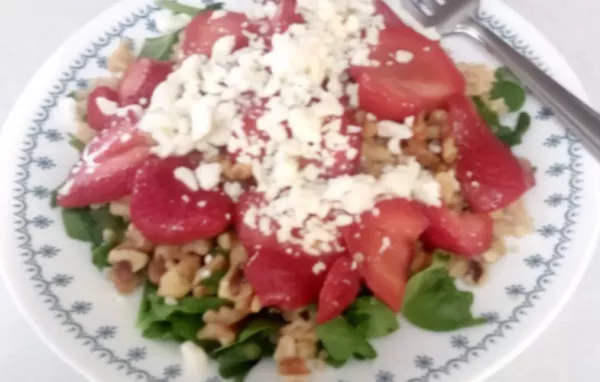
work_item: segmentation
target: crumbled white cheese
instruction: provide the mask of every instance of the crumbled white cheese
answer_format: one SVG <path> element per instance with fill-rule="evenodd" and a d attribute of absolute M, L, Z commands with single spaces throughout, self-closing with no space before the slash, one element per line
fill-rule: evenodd
<path fill-rule="evenodd" d="M 199 187 L 198 181 L 196 175 L 193 170 L 186 167 L 179 167 L 174 170 L 174 177 L 185 185 L 189 189 L 192 191 L 198 191 Z"/>
<path fill-rule="evenodd" d="M 226 16 L 228 12 L 224 10 L 217 10 L 212 13 L 210 20 L 215 20 Z"/>
<path fill-rule="evenodd" d="M 320 261 L 316 263 L 315 263 L 312 269 L 313 274 L 317 275 L 326 270 L 326 265 L 324 262 Z"/>
<path fill-rule="evenodd" d="M 98 108 L 101 112 L 103 114 L 108 116 L 116 114 L 119 108 L 118 102 L 112 101 L 103 97 L 97 97 L 95 101 Z"/>
<path fill-rule="evenodd" d="M 205 190 L 211 190 L 217 187 L 220 182 L 221 177 L 222 167 L 220 163 L 203 163 L 199 165 L 195 171 L 199 186 Z"/>
<path fill-rule="evenodd" d="M 398 50 L 395 54 L 394 58 L 397 62 L 402 64 L 404 63 L 408 63 L 413 60 L 414 56 L 414 54 L 408 51 L 402 50 Z"/>
<path fill-rule="evenodd" d="M 382 64 L 370 59 L 372 46 L 378 44 L 380 32 L 385 27 L 383 17 L 375 14 L 374 0 L 298 0 L 296 10 L 306 20 L 307 24 L 293 24 L 283 33 L 274 33 L 269 50 L 263 37 L 245 30 L 244 34 L 250 41 L 249 46 L 235 50 L 236 38 L 230 35 L 223 36 L 213 44 L 210 58 L 202 55 L 190 56 L 157 88 L 139 125 L 156 143 L 152 150 L 158 156 L 186 155 L 194 151 L 202 152 L 206 161 L 225 151 L 236 155 L 237 162 L 251 165 L 257 191 L 265 194 L 265 207 L 248 209 L 243 218 L 243 223 L 266 234 L 275 234 L 278 240 L 297 244 L 306 252 L 313 255 L 341 249 L 339 243 L 340 227 L 353 223 L 354 217 L 373 209 L 378 199 L 394 197 L 416 198 L 432 205 L 439 205 L 439 191 L 431 182 L 432 177 L 413 159 L 409 158 L 405 164 L 385 167 L 380 178 L 365 174 L 327 179 L 327 170 L 335 167 L 342 157 L 353 161 L 360 153 L 347 134 L 362 134 L 362 127 L 345 125 L 345 108 L 339 100 L 345 95 L 353 108 L 359 104 L 358 86 L 348 81 L 347 70 L 351 65 L 378 66 Z M 414 118 L 408 118 L 402 123 L 383 121 L 378 123 L 378 135 L 387 139 L 390 150 L 398 155 L 401 150 L 400 140 L 411 138 Z M 197 187 L 211 191 L 219 185 L 222 169 L 218 163 L 203 163 L 195 170 Z M 248 15 L 261 28 L 278 10 L 275 2 L 267 1 L 252 7 Z M 243 190 L 239 183 L 227 181 L 224 185 L 224 192 L 235 201 Z M 390 59 L 408 60 L 408 52 L 395 52 Z M 214 12 L 210 20 L 224 17 L 223 12 Z M 198 207 L 206 206 L 206 201 L 199 201 Z"/>
<path fill-rule="evenodd" d="M 204 350 L 198 346 L 192 341 L 185 341 L 180 347 L 183 360 L 183 376 L 186 381 L 197 381 L 201 380 L 207 376 L 208 357 Z"/>
<path fill-rule="evenodd" d="M 383 254 L 386 250 L 390 248 L 391 244 L 391 240 L 389 237 L 385 236 L 382 239 L 381 245 L 379 249 L 379 254 Z"/>

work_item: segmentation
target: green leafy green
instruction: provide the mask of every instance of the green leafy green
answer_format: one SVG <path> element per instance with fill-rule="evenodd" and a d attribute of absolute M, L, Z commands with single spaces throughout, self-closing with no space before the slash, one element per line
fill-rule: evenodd
<path fill-rule="evenodd" d="M 520 113 L 518 119 L 516 127 L 512 128 L 502 124 L 497 113 L 496 113 L 488 107 L 480 97 L 473 97 L 473 100 L 479 114 L 484 120 L 495 135 L 506 144 L 510 146 L 515 146 L 521 143 L 524 135 L 530 127 L 531 122 L 531 118 L 529 114 L 525 112 Z"/>
<path fill-rule="evenodd" d="M 173 47 L 178 41 L 179 37 L 179 31 L 175 31 L 175 32 L 158 37 L 146 39 L 139 55 L 141 57 L 146 57 L 161 61 L 169 61 L 172 55 L 173 51 Z"/>
<path fill-rule="evenodd" d="M 71 134 L 69 134 L 69 145 L 76 149 L 78 152 L 82 152 L 84 149 L 86 145 L 83 141 L 79 140 L 75 135 Z"/>
<path fill-rule="evenodd" d="M 524 106 L 526 98 L 526 94 L 523 88 L 522 88 L 517 84 L 511 81 L 496 81 L 490 93 L 491 99 L 502 99 L 511 112 L 520 110 Z"/>
<path fill-rule="evenodd" d="M 186 14 L 190 16 L 194 16 L 204 11 L 211 10 L 217 10 L 222 8 L 222 4 L 219 3 L 208 6 L 204 8 L 198 8 L 183 4 L 170 0 L 158 0 L 157 5 L 162 8 L 167 9 L 176 14 Z"/>
<path fill-rule="evenodd" d="M 357 299 L 348 310 L 345 315 L 349 321 L 356 329 L 359 334 L 368 339 L 382 337 L 387 335 L 395 331 L 399 328 L 398 320 L 394 312 L 376 298 L 372 296 L 365 296 Z"/>
<path fill-rule="evenodd" d="M 146 39 L 139 55 L 141 57 L 146 57 L 155 59 L 161 61 L 170 61 L 173 52 L 173 48 L 178 42 L 181 29 L 168 34 L 154 38 Z M 215 4 L 202 8 L 198 8 L 168 0 L 158 0 L 157 4 L 161 7 L 169 10 L 176 14 L 185 14 L 190 16 L 194 16 L 205 11 L 222 9 L 222 4 Z"/>
<path fill-rule="evenodd" d="M 207 291 L 206 289 L 208 295 L 215 295 L 217 294 L 220 281 L 224 276 L 226 273 L 226 271 L 216 271 L 206 278 L 201 281 L 201 284 L 207 288 Z"/>
<path fill-rule="evenodd" d="M 355 356 L 360 359 L 372 359 L 376 357 L 377 353 L 362 334 L 356 329 L 342 316 L 317 326 L 316 331 L 317 335 L 332 361 L 332 365 L 339 365 L 344 363 L 352 357 Z"/>
<path fill-rule="evenodd" d="M 92 249 L 92 260 L 93 264 L 101 270 L 109 266 L 110 265 L 108 261 L 108 256 L 110 252 L 116 245 L 115 243 L 102 243 L 102 244 Z"/>
<path fill-rule="evenodd" d="M 199 298 L 189 296 L 178 301 L 177 304 L 167 304 L 164 299 L 158 295 L 156 287 L 147 282 L 144 291 L 138 312 L 137 325 L 142 331 L 145 338 L 172 338 L 180 340 L 194 340 L 197 332 L 203 325 L 202 315 L 209 310 L 215 310 L 230 303 L 225 300 L 210 296 Z"/>
<path fill-rule="evenodd" d="M 259 362 L 261 358 L 271 356 L 275 349 L 275 345 L 271 342 L 271 338 L 276 334 L 284 323 L 281 318 L 271 315 L 262 315 L 260 314 L 249 319 L 247 325 L 243 328 L 239 334 L 236 342 L 228 347 L 218 349 L 212 353 L 219 364 L 219 372 L 225 378 L 232 378 L 238 381 L 243 381 L 250 370 Z"/>
<path fill-rule="evenodd" d="M 509 68 L 505 67 L 500 67 L 496 69 L 495 74 L 495 78 L 497 82 L 504 81 L 510 81 L 515 83 L 519 85 L 521 85 L 520 81 L 519 80 Z"/>
<path fill-rule="evenodd" d="M 64 208 L 62 211 L 63 225 L 68 236 L 74 239 L 82 241 L 91 242 L 94 249 L 103 246 L 103 230 L 108 229 L 115 233 L 116 237 L 116 242 L 122 240 L 126 228 L 126 224 L 122 218 L 111 215 L 107 206 L 95 209 L 91 208 L 76 208 L 70 209 Z"/>
<path fill-rule="evenodd" d="M 524 135 L 528 130 L 531 124 L 531 118 L 529 114 L 525 112 L 521 112 L 518 117 L 517 123 L 514 128 L 502 124 L 500 118 L 496 112 L 490 109 L 481 97 L 473 97 L 478 113 L 485 121 L 495 135 L 506 144 L 510 146 L 515 146 L 520 144 Z M 526 92 L 514 74 L 508 68 L 502 67 L 496 70 L 495 76 L 496 80 L 490 93 L 491 100 L 502 99 L 511 112 L 516 112 L 523 108 L 526 100 Z"/>
<path fill-rule="evenodd" d="M 430 267 L 412 276 L 407 284 L 404 299 L 403 314 L 413 324 L 423 329 L 442 332 L 455 330 L 460 328 L 478 325 L 486 322 L 485 318 L 474 318 L 471 309 L 473 302 L 473 293 L 458 290 L 455 284 L 455 280 L 450 276 L 447 270 L 448 257 L 436 254 Z"/>
<path fill-rule="evenodd" d="M 531 125 L 531 117 L 527 112 L 523 112 L 519 114 L 516 126 L 514 130 L 506 129 L 500 131 L 495 135 L 505 143 L 510 146 L 515 146 L 521 144 L 524 135 L 529 129 Z"/>

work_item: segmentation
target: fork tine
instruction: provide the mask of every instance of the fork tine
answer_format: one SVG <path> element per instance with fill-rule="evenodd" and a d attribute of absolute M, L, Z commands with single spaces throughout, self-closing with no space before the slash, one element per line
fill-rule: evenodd
<path fill-rule="evenodd" d="M 403 0 L 403 5 L 402 3 L 403 8 L 421 24 L 427 27 L 431 25 L 430 15 L 423 10 L 423 0 Z"/>

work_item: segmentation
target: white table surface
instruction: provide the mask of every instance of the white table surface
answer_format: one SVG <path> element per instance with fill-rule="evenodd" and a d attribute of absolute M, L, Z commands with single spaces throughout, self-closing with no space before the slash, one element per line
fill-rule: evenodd
<path fill-rule="evenodd" d="M 600 291 L 597 280 L 600 275 L 600 256 L 597 256 L 574 296 L 548 330 L 526 351 L 504 369 L 488 380 L 488 382 L 596 382 L 600 380 Z M 58 45 L 104 8 L 117 2 L 113 0 L 84 1 L 80 0 L 16 0 L 4 2 L 0 15 L 1 57 L 0 62 L 0 122 L 5 118 L 16 98 L 31 76 Z M 578 73 L 594 104 L 600 107 L 600 71 L 595 60 L 600 60 L 600 0 L 505 0 L 533 23 L 562 51 Z M 84 380 L 39 340 L 18 312 L 3 286 L 0 287 L 0 380 L 4 382 L 72 382 Z"/>

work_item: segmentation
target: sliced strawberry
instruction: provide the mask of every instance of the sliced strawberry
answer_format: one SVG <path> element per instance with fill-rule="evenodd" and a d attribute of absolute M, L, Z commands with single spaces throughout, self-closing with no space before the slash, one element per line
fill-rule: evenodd
<path fill-rule="evenodd" d="M 228 150 L 230 158 L 235 163 L 240 156 L 254 159 L 258 159 L 264 157 L 264 149 L 260 146 L 269 141 L 269 136 L 267 132 L 259 129 L 257 125 L 257 120 L 263 116 L 265 112 L 265 101 L 262 101 L 259 106 L 254 105 L 243 110 L 242 124 L 242 132 L 232 131 L 232 138 L 228 146 Z"/>
<path fill-rule="evenodd" d="M 181 244 L 199 239 L 214 237 L 223 232 L 230 226 L 234 210 L 234 204 L 223 192 L 199 190 L 195 192 L 191 190 L 174 176 L 175 169 L 182 167 L 194 168 L 194 162 L 188 158 L 173 157 L 164 159 L 154 158 L 146 163 L 136 175 L 131 204 L 131 219 L 135 226 L 151 241 L 158 244 Z"/>
<path fill-rule="evenodd" d="M 493 221 L 489 215 L 485 214 L 478 214 L 467 212 L 460 214 L 445 207 L 438 208 L 434 207 L 426 207 L 425 211 L 429 219 L 431 224 L 422 237 L 423 242 L 428 248 L 445 250 L 455 254 L 470 257 L 481 254 L 490 248 L 493 238 Z"/>
<path fill-rule="evenodd" d="M 251 219 L 244 217 L 251 209 L 254 214 L 267 204 L 263 194 L 255 191 L 247 191 L 240 196 L 235 209 L 235 230 L 239 239 L 246 249 L 250 251 L 257 247 L 266 248 L 276 250 L 281 250 L 280 245 L 277 241 L 275 234 L 278 227 L 276 222 L 271 222 L 270 227 L 272 234 L 265 234 L 258 229 L 258 219 Z M 254 228 L 245 223 L 251 221 L 257 226 Z"/>
<path fill-rule="evenodd" d="M 376 227 L 390 236 L 397 236 L 405 239 L 409 242 L 415 242 L 429 225 L 429 221 L 423 212 L 422 206 L 415 202 L 400 198 L 377 201 L 374 211 L 365 213 L 360 217 L 366 227 Z"/>
<path fill-rule="evenodd" d="M 409 269 L 412 259 L 414 246 L 405 239 L 397 236 L 387 236 L 379 229 L 365 225 L 353 224 L 342 229 L 348 250 L 355 256 L 357 261 L 364 257 L 363 261 L 358 263 L 359 270 L 367 286 L 373 293 L 377 297 L 395 312 L 399 312 L 402 306 L 406 283 L 409 275 Z"/>
<path fill-rule="evenodd" d="M 256 214 L 269 203 L 265 199 L 263 194 L 255 191 L 246 191 L 240 197 L 235 209 L 235 222 L 236 232 L 241 242 L 248 251 L 252 251 L 256 248 L 266 248 L 289 255 L 313 257 L 306 253 L 301 244 L 289 242 L 280 242 L 277 240 L 276 233 L 280 226 L 276 220 L 263 216 L 259 218 Z M 330 251 L 322 251 L 319 256 L 329 256 L 338 255 L 345 252 L 345 248 L 341 237 L 333 242 L 329 243 Z M 292 235 L 296 238 L 302 238 L 297 229 L 293 230 Z M 268 232 L 265 232 L 265 226 L 268 226 Z"/>
<path fill-rule="evenodd" d="M 317 323 L 321 324 L 338 317 L 349 306 L 354 302 L 360 290 L 361 282 L 361 278 L 357 268 L 352 266 L 352 261 L 346 257 L 340 257 L 333 265 L 329 271 L 319 295 L 319 300 L 317 318 Z"/>
<path fill-rule="evenodd" d="M 58 196 L 58 204 L 63 207 L 81 207 L 115 201 L 131 194 L 133 178 L 138 170 L 150 155 L 150 149 L 146 137 L 136 128 L 135 123 L 128 119 L 122 121 L 116 126 L 103 131 L 87 145 L 79 162 L 73 169 Z"/>
<path fill-rule="evenodd" d="M 461 186 L 462 194 L 469 203 L 472 210 L 476 212 L 487 212 L 504 208 L 516 201 L 535 184 L 532 172 L 518 160 L 507 146 L 497 139 L 476 111 L 471 101 L 466 96 L 456 96 L 449 103 L 449 115 L 454 131 L 459 154 L 456 166 L 456 175 Z"/>
<path fill-rule="evenodd" d="M 295 24 L 300 24 L 305 22 L 304 18 L 296 11 L 297 0 L 277 0 L 277 7 L 278 5 L 277 11 L 271 21 L 273 28 L 274 33 L 282 33 L 286 32 L 290 25 Z"/>
<path fill-rule="evenodd" d="M 360 272 L 367 285 L 374 295 L 395 311 L 400 311 L 410 265 L 413 255 L 414 243 L 427 227 L 429 223 L 421 207 L 410 201 L 398 198 L 378 202 L 374 211 L 361 214 L 361 224 L 353 224 L 341 229 L 349 252 L 359 259 L 364 256 L 364 261 L 358 264 Z"/>
<path fill-rule="evenodd" d="M 325 171 L 325 178 L 333 178 L 345 175 L 354 175 L 359 171 L 361 159 L 361 150 L 363 139 L 363 133 L 359 130 L 355 131 L 349 129 L 353 121 L 353 112 L 348 111 L 341 117 L 342 125 L 340 133 L 347 138 L 348 145 L 337 148 L 332 148 L 327 146 L 327 140 L 325 137 L 322 143 L 323 148 L 321 152 L 325 160 L 321 163 L 316 164 L 319 167 L 324 167 Z M 326 123 L 334 120 L 334 118 L 330 118 Z"/>
<path fill-rule="evenodd" d="M 119 99 L 119 95 L 116 90 L 113 89 L 106 86 L 97 86 L 89 95 L 87 101 L 87 121 L 91 128 L 99 132 L 111 127 L 111 123 L 113 122 L 115 115 L 110 113 L 105 114 L 97 103 L 105 101 L 115 104 L 114 105 L 116 109 L 118 107 Z"/>
<path fill-rule="evenodd" d="M 284 310 L 292 310 L 304 307 L 317 301 L 327 274 L 327 271 L 339 256 L 294 256 L 288 255 L 284 252 L 279 252 L 272 249 L 260 248 L 250 252 L 250 259 L 244 268 L 244 275 L 255 291 L 263 306 L 272 306 Z M 316 263 L 323 263 L 316 267 Z"/>
<path fill-rule="evenodd" d="M 209 11 L 200 13 L 186 26 L 182 43 L 182 49 L 185 56 L 189 56 L 195 54 L 211 55 L 213 46 L 221 37 L 230 36 L 235 36 L 234 50 L 248 46 L 248 39 L 243 33 L 244 29 L 252 31 L 253 26 L 249 24 L 248 18 L 243 13 L 228 12 L 223 16 L 215 18 L 213 17 L 216 11 Z M 246 24 L 246 27 L 242 26 Z"/>
<path fill-rule="evenodd" d="M 349 71 L 359 85 L 359 97 L 361 109 L 375 114 L 378 118 L 399 121 L 414 115 L 423 110 L 428 110 L 443 105 L 450 96 L 464 93 L 465 85 L 464 78 L 442 48 L 439 43 L 428 39 L 411 28 L 398 21 L 389 23 L 388 27 L 380 33 L 379 43 L 371 54 L 371 59 L 377 60 L 381 65 L 377 67 L 354 67 Z M 410 59 L 398 63 L 395 57 L 398 52 L 413 55 Z"/>
<path fill-rule="evenodd" d="M 128 68 L 124 75 L 119 88 L 119 97 L 121 106 L 136 104 L 148 104 L 155 89 L 158 85 L 166 79 L 168 75 L 172 72 L 173 66 L 171 62 L 160 61 L 145 57 L 138 59 L 132 64 Z"/>

